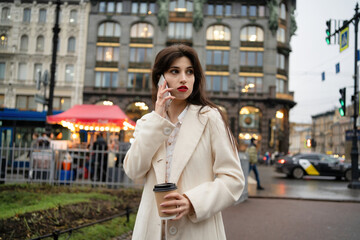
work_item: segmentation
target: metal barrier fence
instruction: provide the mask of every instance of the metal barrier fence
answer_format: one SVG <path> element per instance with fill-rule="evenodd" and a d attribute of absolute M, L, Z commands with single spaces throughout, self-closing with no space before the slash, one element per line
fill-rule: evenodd
<path fill-rule="evenodd" d="M 47 147 L 7 146 L 0 146 L 0 183 L 31 183 L 33 182 L 40 183 L 76 185 L 84 185 L 101 186 L 105 185 L 110 188 L 114 188 L 120 186 L 131 186 L 135 185 L 126 175 L 123 169 L 123 160 L 130 146 L 130 143 L 121 143 L 116 151 L 98 149 L 56 149 Z"/>

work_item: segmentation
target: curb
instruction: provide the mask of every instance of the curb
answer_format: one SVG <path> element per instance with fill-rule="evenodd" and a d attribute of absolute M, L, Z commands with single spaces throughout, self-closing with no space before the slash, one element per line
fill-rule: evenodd
<path fill-rule="evenodd" d="M 360 205 L 360 198 L 359 200 L 343 199 L 328 199 L 310 198 L 294 197 L 290 197 L 284 196 L 286 197 L 272 196 L 250 196 L 249 194 L 248 198 L 252 198 L 257 199 L 255 198 L 264 199 L 277 199 L 290 200 L 294 200 L 311 201 L 317 201 L 330 202 L 334 202 L 351 203 L 359 203 Z"/>

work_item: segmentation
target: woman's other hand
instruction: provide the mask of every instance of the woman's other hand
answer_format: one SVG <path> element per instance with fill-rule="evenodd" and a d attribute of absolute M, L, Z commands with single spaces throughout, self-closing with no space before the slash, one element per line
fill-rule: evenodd
<path fill-rule="evenodd" d="M 171 94 L 166 94 L 167 92 L 169 93 L 174 89 L 172 88 L 166 88 L 166 81 L 164 81 L 164 84 L 163 84 L 158 87 L 157 98 L 155 105 L 155 112 L 159 114 L 159 115 L 163 117 L 167 116 L 165 114 L 167 109 L 166 108 L 166 101 L 168 100 L 172 100 L 176 97 L 169 95 Z"/>
<path fill-rule="evenodd" d="M 170 193 L 164 197 L 166 201 L 161 204 L 161 206 L 169 207 L 170 206 L 176 206 L 176 209 L 162 210 L 163 213 L 172 214 L 177 214 L 176 218 L 172 219 L 172 220 L 176 221 L 189 214 L 189 213 L 193 213 L 194 211 L 193 207 L 189 199 L 185 196 L 178 193 Z"/>

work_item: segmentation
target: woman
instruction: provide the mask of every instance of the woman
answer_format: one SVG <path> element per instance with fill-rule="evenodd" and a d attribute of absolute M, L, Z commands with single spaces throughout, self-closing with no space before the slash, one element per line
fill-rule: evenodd
<path fill-rule="evenodd" d="M 133 234 L 133 239 L 147 239 L 151 240 L 164 238 L 168 239 L 205 240 L 226 239 L 223 223 L 220 211 L 234 203 L 240 196 L 244 186 L 244 177 L 240 165 L 234 139 L 231 134 L 227 125 L 218 108 L 205 97 L 205 78 L 196 52 L 192 48 L 185 45 L 174 45 L 161 50 L 156 57 L 152 72 L 154 111 L 143 116 L 137 123 L 134 135 L 135 139 L 124 160 L 124 170 L 131 179 L 145 179 L 145 184 Z M 164 200 L 164 206 L 178 206 L 173 210 L 165 210 L 170 214 L 178 214 L 175 219 L 164 222 L 159 219 L 153 189 L 154 185 L 166 182 L 177 183 L 178 193 L 168 194 Z M 162 74 L 167 81 L 158 87 L 158 83 Z M 165 102 L 170 100 L 171 103 L 167 110 Z"/>

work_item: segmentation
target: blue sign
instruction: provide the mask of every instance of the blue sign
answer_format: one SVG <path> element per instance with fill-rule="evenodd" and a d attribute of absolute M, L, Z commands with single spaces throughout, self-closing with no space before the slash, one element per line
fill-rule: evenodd
<path fill-rule="evenodd" d="M 340 64 L 338 62 L 335 67 L 336 69 L 336 73 L 339 73 L 340 71 Z"/>
<path fill-rule="evenodd" d="M 347 48 L 348 48 L 349 44 L 349 27 L 347 27 L 341 31 L 340 34 L 340 52 L 341 52 Z"/>
<path fill-rule="evenodd" d="M 322 81 L 326 80 L 325 79 L 325 72 L 322 72 L 321 77 L 322 77 Z"/>

